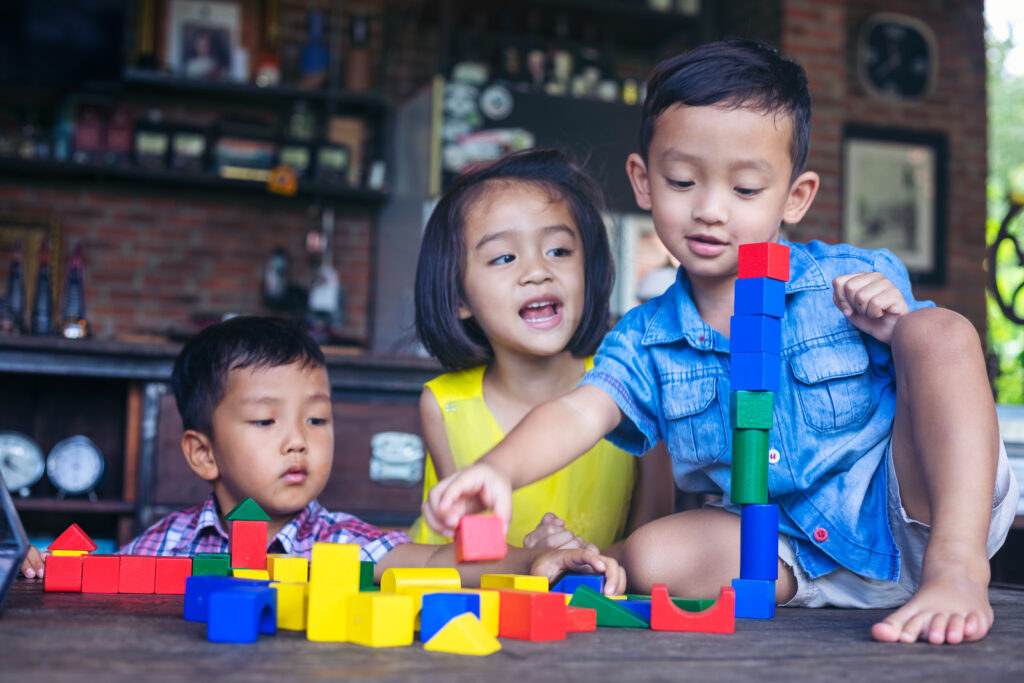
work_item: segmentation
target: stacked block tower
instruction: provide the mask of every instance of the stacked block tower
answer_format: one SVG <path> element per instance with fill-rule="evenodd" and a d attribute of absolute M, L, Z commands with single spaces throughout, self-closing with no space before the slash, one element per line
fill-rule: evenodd
<path fill-rule="evenodd" d="M 743 505 L 741 516 L 741 576 L 731 582 L 735 592 L 735 617 L 772 618 L 775 610 L 775 583 L 778 577 L 778 506 L 768 504 L 769 435 L 773 425 L 774 394 L 780 389 L 781 321 L 785 311 L 785 284 L 789 278 L 789 247 L 775 243 L 740 245 L 738 275 L 735 287 L 734 314 L 730 323 L 731 377 L 730 409 L 732 434 L 731 501 Z"/>

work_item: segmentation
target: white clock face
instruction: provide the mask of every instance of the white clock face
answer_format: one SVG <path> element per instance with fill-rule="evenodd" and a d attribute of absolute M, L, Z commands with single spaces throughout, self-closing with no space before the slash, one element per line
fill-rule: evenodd
<path fill-rule="evenodd" d="M 64 493 L 73 494 L 83 493 L 94 488 L 101 478 L 104 468 L 104 460 L 102 454 L 93 442 L 85 436 L 77 435 L 64 440 L 54 446 L 47 459 L 46 466 L 47 475 L 53 484 Z"/>
<path fill-rule="evenodd" d="M 21 433 L 10 431 L 0 432 L 0 472 L 8 490 L 21 492 L 23 496 L 28 494 L 28 488 L 38 482 L 44 471 L 44 464 L 43 455 L 37 444 L 29 437 Z"/>

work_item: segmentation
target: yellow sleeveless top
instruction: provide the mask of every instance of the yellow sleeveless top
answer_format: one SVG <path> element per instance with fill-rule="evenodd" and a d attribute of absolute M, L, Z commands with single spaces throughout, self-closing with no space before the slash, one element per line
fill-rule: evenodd
<path fill-rule="evenodd" d="M 544 514 L 550 511 L 566 521 L 567 528 L 584 540 L 603 548 L 620 539 L 623 535 L 634 485 L 636 458 L 603 439 L 590 451 L 566 467 L 548 477 L 513 492 L 513 514 L 507 538 L 509 545 L 522 546 L 524 536 L 535 528 Z M 484 402 L 482 381 L 486 365 L 442 375 L 427 383 L 442 411 L 446 432 L 455 466 L 460 469 L 474 462 L 496 445 L 505 435 Z M 441 544 L 451 541 L 430 529 L 421 516 L 410 529 L 411 540 L 418 543 Z M 438 482 L 436 473 L 429 456 L 424 466 L 424 496 Z M 587 357 L 586 370 L 593 367 L 593 357 Z"/>

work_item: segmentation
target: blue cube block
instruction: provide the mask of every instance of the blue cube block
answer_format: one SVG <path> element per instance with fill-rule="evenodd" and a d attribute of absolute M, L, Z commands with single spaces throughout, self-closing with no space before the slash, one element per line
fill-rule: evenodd
<path fill-rule="evenodd" d="M 276 634 L 277 623 L 276 610 L 276 590 L 268 586 L 249 586 L 245 587 L 232 587 L 222 590 L 216 589 L 209 594 L 209 611 L 207 623 L 207 640 L 215 642 L 248 643 L 257 641 L 257 633 Z"/>
<path fill-rule="evenodd" d="M 639 616 L 649 622 L 650 622 L 651 618 L 652 602 L 648 600 L 622 600 L 617 603 L 622 606 L 631 610 Z"/>
<path fill-rule="evenodd" d="M 732 586 L 735 592 L 735 618 L 752 618 L 767 619 L 775 616 L 775 582 L 764 580 L 732 579 Z"/>
<path fill-rule="evenodd" d="M 743 506 L 741 513 L 741 558 L 740 579 L 775 581 L 778 577 L 778 555 L 779 533 L 778 524 L 779 516 L 777 504 L 749 504 Z"/>
<path fill-rule="evenodd" d="M 440 593 L 427 593 L 422 596 L 422 610 L 420 614 L 420 636 L 423 643 L 427 642 L 453 618 L 467 612 L 471 613 L 480 619 L 480 595 L 472 593 Z"/>
<path fill-rule="evenodd" d="M 777 354 L 781 354 L 781 319 L 763 315 L 733 315 L 730 321 L 730 353 L 750 353 L 761 352 Z"/>
<path fill-rule="evenodd" d="M 605 580 L 605 576 L 597 575 L 565 574 L 554 586 L 550 588 L 550 592 L 557 592 L 573 594 L 579 586 L 584 585 L 589 587 L 595 591 L 602 594 Z"/>
<path fill-rule="evenodd" d="M 780 380 L 780 355 L 771 353 L 731 353 L 731 391 L 778 391 Z"/>
<path fill-rule="evenodd" d="M 785 309 L 785 282 L 769 278 L 745 278 L 737 279 L 735 283 L 734 306 L 734 315 L 751 315 L 760 314 L 780 318 L 784 317 Z"/>

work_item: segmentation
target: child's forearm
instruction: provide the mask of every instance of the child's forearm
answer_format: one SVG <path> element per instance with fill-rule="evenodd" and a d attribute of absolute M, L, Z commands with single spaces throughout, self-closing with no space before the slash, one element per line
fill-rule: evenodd
<path fill-rule="evenodd" d="M 488 573 L 507 573 L 528 574 L 535 560 L 550 549 L 541 548 L 527 549 L 508 545 L 506 556 L 500 560 L 487 562 L 456 563 L 454 544 L 433 545 L 409 543 L 398 546 L 382 558 L 375 568 L 375 580 L 379 583 L 384 571 L 391 567 L 454 567 L 458 570 L 464 586 L 479 586 L 481 575 Z"/>

